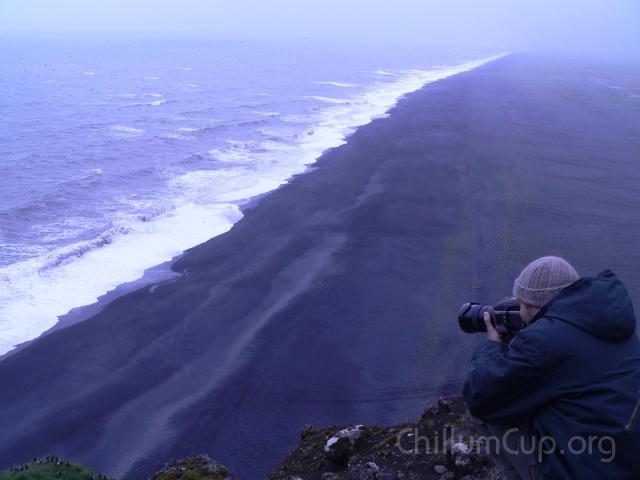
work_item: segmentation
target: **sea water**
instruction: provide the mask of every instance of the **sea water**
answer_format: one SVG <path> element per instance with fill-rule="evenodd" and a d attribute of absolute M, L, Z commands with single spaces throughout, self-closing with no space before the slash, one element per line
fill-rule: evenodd
<path fill-rule="evenodd" d="M 272 44 L 246 41 L 121 39 L 63 41 L 42 38 L 38 40 L 5 39 L 0 49 L 0 344 L 0 355 L 54 327 L 59 316 L 74 308 L 95 302 L 97 298 L 119 285 L 141 278 L 146 269 L 167 261 L 191 247 L 229 230 L 242 217 L 241 206 L 246 199 L 271 191 L 307 169 L 327 149 L 341 145 L 354 129 L 384 115 L 402 96 L 429 83 L 475 67 L 498 57 L 491 52 L 379 49 Z"/>

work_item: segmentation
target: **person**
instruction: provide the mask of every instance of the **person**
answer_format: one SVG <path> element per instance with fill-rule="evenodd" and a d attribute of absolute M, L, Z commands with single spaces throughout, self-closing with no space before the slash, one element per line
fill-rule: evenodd
<path fill-rule="evenodd" d="M 580 278 L 574 268 L 562 258 L 547 255 L 528 264 L 514 281 L 513 292 L 520 305 L 520 313 L 525 326 L 509 340 L 502 339 L 485 313 L 488 340 L 475 350 L 463 390 L 463 395 L 469 411 L 483 426 L 481 433 L 495 436 L 489 453 L 505 479 L 519 479 L 640 479 L 640 426 L 627 432 L 626 427 L 637 403 L 640 390 L 640 340 L 637 335 L 634 310 L 627 290 L 611 270 L 605 270 L 595 277 Z"/>

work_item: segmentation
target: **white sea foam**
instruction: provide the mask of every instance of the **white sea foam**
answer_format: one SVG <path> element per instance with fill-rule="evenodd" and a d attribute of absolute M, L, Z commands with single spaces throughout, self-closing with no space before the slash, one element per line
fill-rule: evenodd
<path fill-rule="evenodd" d="M 89 169 L 87 174 L 82 177 L 84 179 L 102 175 L 103 174 L 103 170 L 100 168 L 91 168 L 93 169 Z"/>
<path fill-rule="evenodd" d="M 307 99 L 311 99 L 316 100 L 327 103 L 340 104 L 347 103 L 350 101 L 347 99 L 343 99 L 321 96 L 309 95 L 311 96 L 304 96 L 300 98 Z"/>
<path fill-rule="evenodd" d="M 320 82 L 315 82 L 316 84 L 323 85 L 327 85 L 340 87 L 349 88 L 353 88 L 359 86 L 356 84 L 346 82 L 328 81 L 318 81 Z"/>
<path fill-rule="evenodd" d="M 45 242 L 50 243 L 76 238 L 84 232 L 90 229 L 98 229 L 104 226 L 100 219 L 96 219 L 84 217 L 70 217 L 51 225 L 40 225 L 33 228 L 34 232 L 38 235 L 39 239 Z M 47 249 L 42 253 L 49 254 Z"/>
<path fill-rule="evenodd" d="M 271 117 L 273 117 L 281 115 L 281 113 L 276 111 L 253 111 L 252 113 L 262 116 Z"/>
<path fill-rule="evenodd" d="M 590 80 L 595 83 L 599 84 L 608 88 L 616 90 L 626 90 L 626 88 L 621 86 L 611 84 L 608 80 L 596 77 L 590 77 Z"/>
<path fill-rule="evenodd" d="M 101 246 L 88 245 L 84 251 L 81 244 L 54 251 L 47 255 L 16 263 L 0 268 L 0 316 L 3 320 L 0 338 L 0 354 L 9 351 L 16 345 L 31 339 L 52 327 L 56 322 L 57 316 L 65 314 L 74 307 L 93 303 L 100 296 L 122 283 L 133 281 L 141 277 L 145 269 L 169 260 L 187 248 L 227 231 L 242 216 L 237 206 L 230 204 L 197 205 L 190 203 L 185 203 L 149 222 L 132 221 Z M 58 259 L 73 247 L 79 252 L 58 264 Z"/>
<path fill-rule="evenodd" d="M 248 174 L 247 169 L 242 167 L 211 170 L 202 170 L 189 172 L 174 179 L 170 183 L 171 188 L 179 192 L 190 202 L 198 203 L 205 199 L 216 202 L 235 202 L 265 193 L 274 189 L 285 183 L 287 179 L 283 179 L 275 172 L 271 173 L 263 171 L 258 175 Z"/>
<path fill-rule="evenodd" d="M 137 102 L 124 105 L 125 107 L 129 107 L 150 106 L 158 106 L 166 102 L 166 100 L 163 99 L 149 102 Z"/>
<path fill-rule="evenodd" d="M 141 135 L 145 132 L 144 129 L 121 125 L 116 125 L 111 127 L 111 130 L 118 135 L 128 137 Z"/>
<path fill-rule="evenodd" d="M 250 152 L 242 148 L 229 148 L 227 149 L 213 149 L 208 152 L 211 157 L 218 161 L 231 163 L 244 162 L 250 160 L 251 156 Z"/>
<path fill-rule="evenodd" d="M 210 150 L 210 156 L 229 165 L 225 168 L 191 171 L 170 180 L 167 205 L 149 217 L 131 216 L 118 219 L 110 230 L 92 241 L 68 246 L 0 268 L 0 354 L 9 350 L 15 345 L 31 339 L 52 327 L 59 316 L 76 307 L 92 303 L 100 296 L 122 283 L 138 280 L 146 269 L 170 259 L 184 250 L 226 231 L 242 217 L 237 204 L 241 200 L 268 192 L 287 182 L 294 175 L 304 172 L 325 150 L 341 145 L 356 128 L 386 115 L 402 96 L 427 84 L 471 69 L 502 56 L 496 56 L 430 71 L 413 70 L 398 73 L 345 101 L 327 102 L 310 117 L 300 118 L 304 129 L 292 142 L 266 141 L 230 141 L 228 147 Z M 124 125 L 110 126 L 111 131 L 121 136 L 136 136 L 145 133 L 142 129 Z M 137 199 L 127 199 L 129 205 L 145 209 L 147 204 L 136 205 Z"/>
<path fill-rule="evenodd" d="M 174 133 L 165 133 L 161 135 L 161 137 L 176 140 L 194 140 L 197 138 L 191 135 L 185 135 Z"/>

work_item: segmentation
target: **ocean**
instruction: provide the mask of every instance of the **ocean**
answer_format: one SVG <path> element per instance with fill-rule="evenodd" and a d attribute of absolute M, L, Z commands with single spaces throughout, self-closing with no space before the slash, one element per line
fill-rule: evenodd
<path fill-rule="evenodd" d="M 242 205 L 249 199 L 278 188 L 294 175 L 306 172 L 324 151 L 341 145 L 356 128 L 384 115 L 402 96 L 436 80 L 473 68 L 496 57 L 496 52 L 377 49 L 291 44 L 201 40 L 108 39 L 76 42 L 42 39 L 36 40 L 4 39 L 0 52 L 0 355 L 54 327 L 59 317 L 77 307 L 90 304 L 119 285 L 139 279 L 151 267 L 169 261 L 183 251 L 229 230 L 242 216 Z"/>

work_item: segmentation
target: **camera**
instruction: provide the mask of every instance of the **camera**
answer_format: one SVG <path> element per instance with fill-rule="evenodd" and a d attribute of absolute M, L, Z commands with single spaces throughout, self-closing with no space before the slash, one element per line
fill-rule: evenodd
<path fill-rule="evenodd" d="M 485 312 L 489 313 L 492 325 L 494 326 L 500 335 L 512 335 L 516 332 L 522 329 L 525 325 L 520 315 L 520 309 L 518 301 L 515 297 L 508 297 L 497 304 L 493 307 L 479 303 L 466 303 L 461 306 L 458 317 L 459 326 L 463 332 L 468 333 L 486 332 L 486 326 L 483 317 Z"/>

